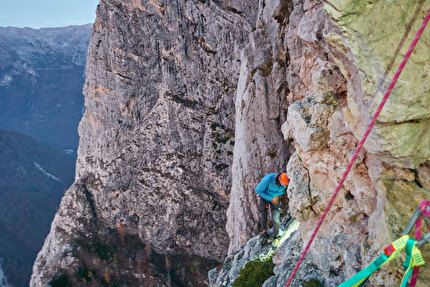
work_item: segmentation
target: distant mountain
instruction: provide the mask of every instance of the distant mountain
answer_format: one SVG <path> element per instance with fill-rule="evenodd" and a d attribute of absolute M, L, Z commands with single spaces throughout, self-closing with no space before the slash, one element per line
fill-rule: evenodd
<path fill-rule="evenodd" d="M 44 147 L 28 136 L 0 129 L 0 258 L 1 266 L 9 283 L 13 286 L 28 286 L 33 264 L 37 254 L 41 248 L 61 199 L 65 191 L 72 183 L 74 178 L 75 156 L 62 151 Z"/>
<path fill-rule="evenodd" d="M 76 150 L 78 145 L 78 138 L 77 127 L 84 109 L 84 98 L 82 94 L 82 89 L 85 77 L 85 68 L 87 49 L 93 24 L 88 25 L 59 28 L 34 29 L 26 28 L 0 27 L 0 128 L 17 131 L 31 136 L 37 141 L 47 145 Z"/>

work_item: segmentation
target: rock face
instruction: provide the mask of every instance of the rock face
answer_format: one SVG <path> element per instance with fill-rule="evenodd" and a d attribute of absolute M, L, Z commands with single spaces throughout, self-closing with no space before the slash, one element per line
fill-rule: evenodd
<path fill-rule="evenodd" d="M 282 128 L 285 139 L 293 142 L 295 151 L 289 159 L 287 171 L 291 178 L 288 194 L 291 215 L 300 220 L 300 236 L 295 239 L 300 247 L 308 240 L 332 194 L 394 73 L 429 7 L 418 1 L 398 4 L 375 1 L 366 4 L 353 1 L 294 1 L 287 11 L 288 23 L 277 35 L 283 41 L 287 60 L 285 73 L 288 95 L 284 104 L 288 105 L 287 119 Z M 315 268 L 318 281 L 324 282 L 325 286 L 335 286 L 367 265 L 392 241 L 401 236 L 404 227 L 421 200 L 429 198 L 428 179 L 428 134 L 430 127 L 428 120 L 428 88 L 425 81 L 419 80 L 426 77 L 429 63 L 422 60 L 428 57 L 428 44 L 430 33 L 428 28 L 411 59 L 411 65 L 406 69 L 382 114 L 365 146 L 362 150 L 308 254 L 302 270 L 293 282 L 293 286 L 299 286 L 310 273 L 303 271 Z M 291 260 L 295 251 L 285 246 L 283 252 L 284 258 L 276 262 L 275 277 L 266 281 L 267 286 L 284 286 L 297 260 Z M 255 222 L 246 212 L 238 212 L 228 222 L 243 221 L 239 227 L 230 231 L 231 242 L 230 251 L 236 250 L 246 239 Z M 403 272 L 399 266 L 392 265 L 386 267 L 370 279 L 372 286 L 390 286 L 398 284 L 398 275 Z M 419 284 L 424 287 L 430 275 L 426 270 L 420 274 Z M 244 198 L 242 190 L 237 197 L 232 188 L 230 210 L 236 198 Z M 265 1 L 265 7 L 280 5 L 278 1 Z M 270 22 L 280 17 L 264 13 Z M 386 25 L 399 27 L 392 35 Z M 245 113 L 240 114 L 236 104 L 237 118 L 242 118 Z M 254 124 L 251 120 L 236 127 Z M 256 101 L 258 97 L 250 97 L 248 103 Z M 235 161 L 233 167 L 233 188 L 235 177 Z M 405 43 L 397 47 L 403 36 Z M 266 44 L 274 39 L 263 39 Z M 430 254 L 425 251 L 424 256 L 428 259 Z M 238 89 L 237 94 L 239 99 L 242 92 Z M 409 29 L 414 32 L 403 35 Z M 240 78 L 250 70 L 244 70 Z M 243 165 L 236 168 L 242 171 Z"/>
<path fill-rule="evenodd" d="M 367 5 L 350 1 L 331 1 L 330 5 L 326 4 L 325 8 L 342 33 L 329 33 L 326 37 L 332 46 L 339 67 L 348 80 L 348 106 L 345 119 L 356 137 L 361 136 L 375 111 L 391 79 L 394 75 L 417 31 L 428 8 L 423 2 L 417 1 L 386 3 L 375 1 Z M 430 151 L 428 147 L 430 142 L 429 115 L 430 115 L 429 92 L 427 81 L 430 54 L 426 52 L 430 44 L 429 29 L 426 29 L 416 48 L 416 51 L 406 66 L 384 109 L 379 117 L 378 122 L 365 149 L 384 161 L 400 167 L 411 168 L 416 168 L 422 163 L 430 160 Z M 397 19 L 393 21 L 381 21 L 384 19 Z M 396 29 L 389 29 L 395 25 Z M 386 33 L 390 30 L 394 32 Z"/>
<path fill-rule="evenodd" d="M 181 284 L 200 285 L 205 283 L 196 276 L 190 282 L 182 273 L 206 274 L 204 260 L 211 268 L 227 254 L 228 238 L 225 231 L 226 213 L 231 185 L 230 173 L 234 140 L 234 95 L 239 76 L 240 52 L 247 42 L 256 7 L 236 1 L 227 2 L 197 1 L 178 2 L 164 1 L 127 1 L 105 0 L 99 4 L 88 54 L 87 76 L 84 88 L 86 110 L 79 128 L 80 140 L 76 174 L 76 183 L 66 194 L 45 244 L 35 264 L 31 286 L 40 286 L 53 279 L 58 280 L 67 277 L 70 282 L 77 284 L 76 270 L 94 269 L 99 276 L 95 281 L 102 282 L 103 267 L 89 260 L 89 254 L 78 253 L 85 247 L 77 243 L 88 237 L 91 242 L 99 241 L 110 247 L 117 258 L 121 257 L 121 244 L 110 239 L 108 234 L 116 234 L 120 225 L 124 234 L 143 244 L 139 252 L 151 251 L 162 259 L 146 260 L 155 274 L 148 274 L 144 266 L 123 270 L 113 263 L 107 265 L 111 282 L 124 282 L 124 276 L 138 286 L 151 286 L 143 278 L 157 274 L 163 277 L 157 284 L 173 284 L 175 279 L 166 277 L 167 264 L 178 270 Z M 182 256 L 179 268 L 174 263 L 158 264 L 165 256 Z M 189 256 L 195 256 L 194 265 L 202 265 L 200 270 L 186 266 Z M 142 257 L 137 253 L 130 258 L 139 266 Z M 93 254 L 94 258 L 103 259 L 97 254 Z"/>
<path fill-rule="evenodd" d="M 232 287 L 236 280 L 240 280 L 241 274 L 248 268 L 247 264 L 252 262 L 269 260 L 276 264 L 273 269 L 276 275 L 268 277 L 261 286 L 267 287 L 278 286 L 285 286 L 288 278 L 288 274 L 292 271 L 301 254 L 301 246 L 303 242 L 300 238 L 300 232 L 296 232 L 284 241 L 282 245 L 277 248 L 273 248 L 270 244 L 265 244 L 260 235 L 252 238 L 243 246 L 238 250 L 230 254 L 223 263 L 223 265 L 209 272 L 209 286 L 218 287 Z M 313 257 L 306 257 L 303 262 L 303 268 L 297 272 L 301 282 L 294 281 L 292 286 L 317 286 L 315 287 L 329 286 L 322 278 L 322 273 L 312 261 Z M 248 279 L 248 285 L 252 287 L 253 282 Z M 252 271 L 258 272 L 257 268 Z M 243 285 L 234 285 L 238 287 Z"/>
<path fill-rule="evenodd" d="M 300 222 L 300 230 L 278 248 L 274 257 L 275 273 L 263 286 L 283 286 L 292 270 L 303 246 L 308 240 L 357 146 L 360 136 L 371 118 L 382 92 L 393 75 L 393 68 L 401 59 L 386 60 L 396 53 L 396 45 L 401 39 L 402 32 L 391 33 L 382 23 L 391 23 L 401 31 L 416 31 L 420 21 L 428 7 L 417 0 L 404 3 L 377 1 L 260 1 L 258 9 L 238 1 L 189 1 L 171 4 L 154 1 L 123 1 L 107 0 L 100 3 L 89 52 L 88 72 L 85 88 L 87 109 L 80 126 L 81 138 L 77 168 L 77 181 L 64 198 L 44 247 L 35 263 L 32 285 L 36 286 L 83 268 L 83 263 L 98 262 L 94 267 L 99 275 L 105 269 L 104 281 L 122 282 L 121 273 L 134 284 L 150 284 L 142 278 L 155 280 L 152 284 L 173 284 L 172 277 L 153 276 L 171 268 L 170 258 L 160 267 L 159 255 L 167 257 L 186 253 L 219 261 L 227 252 L 228 240 L 223 230 L 225 223 L 230 240 L 229 255 L 220 273 L 211 271 L 211 284 L 232 284 L 233 276 L 256 252 L 254 239 L 246 243 L 257 231 L 257 218 L 255 186 L 266 173 L 286 169 L 291 178 L 288 194 L 290 214 Z M 428 116 L 427 81 L 409 81 L 411 71 L 406 70 L 400 86 L 353 167 L 292 286 L 314 280 L 326 286 L 335 286 L 367 265 L 392 241 L 399 237 L 409 217 L 422 199 L 429 198 Z M 100 241 L 121 261 L 127 251 L 120 245 L 126 242 L 147 243 L 147 249 L 137 244 L 127 267 L 120 268 L 111 261 L 109 256 L 95 260 L 90 250 Z M 398 284 L 401 266 L 389 265 L 372 277 L 369 284 L 376 286 L 392 286 Z M 411 60 L 423 71 L 420 77 L 425 78 L 429 63 L 425 62 L 430 33 L 428 28 Z M 400 96 L 409 87 L 422 96 L 418 100 Z M 430 272 L 423 270 L 420 275 L 421 287 L 430 279 Z M 78 243 L 88 237 L 94 244 L 86 248 Z M 144 250 L 158 254 L 155 261 L 146 256 Z M 181 282 L 191 286 L 199 284 L 185 278 Z M 405 43 L 410 43 L 411 35 L 405 35 Z M 403 17 L 391 17 L 399 12 Z"/>
<path fill-rule="evenodd" d="M 230 245 L 229 252 L 236 250 L 248 240 L 252 234 L 256 232 L 258 220 L 257 197 L 254 188 L 266 174 L 279 171 L 285 168 L 290 151 L 288 143 L 283 140 L 280 128 L 286 117 L 286 108 L 287 82 L 285 77 L 287 61 L 287 52 L 282 40 L 288 21 L 288 12 L 291 6 L 283 1 L 261 2 L 255 31 L 250 34 L 249 44 L 244 48 L 241 56 L 242 62 L 239 81 L 236 93 L 236 110 L 235 143 L 233 155 L 232 176 L 232 189 L 228 214 L 227 230 L 230 238 Z"/>
<path fill-rule="evenodd" d="M 230 187 L 229 170 L 234 139 L 233 105 L 232 96 L 239 72 L 233 68 L 239 63 L 236 56 L 247 37 L 248 23 L 242 18 L 211 3 L 192 2 L 180 4 L 131 1 L 105 1 L 100 4 L 92 38 L 87 69 L 88 76 L 84 89 L 87 110 L 80 124 L 81 141 L 77 165 L 77 179 L 93 174 L 100 183 L 100 191 L 94 191 L 94 197 L 99 199 L 98 192 L 104 195 L 100 199 L 100 216 L 115 224 L 122 220 L 146 242 L 150 242 L 159 250 L 172 249 L 181 250 L 219 260 L 225 252 L 227 240 L 224 234 L 218 232 L 225 224 L 225 211 Z"/>
<path fill-rule="evenodd" d="M 224 286 L 232 286 L 235 281 L 240 277 L 247 277 L 241 274 L 243 269 L 249 268 L 250 267 L 245 265 L 250 262 L 257 263 L 261 263 L 269 261 L 277 261 L 281 255 L 278 249 L 269 242 L 263 236 L 259 235 L 252 238 L 238 250 L 230 254 L 225 259 L 222 265 L 214 269 L 209 272 L 209 280 L 210 286 L 215 286 L 219 287 Z M 296 232 L 298 226 L 298 222 L 287 215 L 281 223 L 281 227 L 286 231 L 282 239 L 282 246 L 290 244 L 294 245 L 293 249 L 297 252 L 299 248 L 298 239 L 298 232 Z M 270 286 L 274 282 L 268 279 L 265 286 Z M 258 269 L 254 269 L 253 272 L 259 271 Z M 257 278 L 260 276 L 256 276 L 253 278 Z M 253 285 L 257 285 L 255 281 Z"/>

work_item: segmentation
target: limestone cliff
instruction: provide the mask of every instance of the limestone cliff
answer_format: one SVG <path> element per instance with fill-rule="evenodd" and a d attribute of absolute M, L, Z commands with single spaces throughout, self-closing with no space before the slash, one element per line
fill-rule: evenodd
<path fill-rule="evenodd" d="M 126 282 L 130 285 L 159 286 L 173 284 L 202 285 L 206 282 L 196 280 L 202 273 L 190 267 L 209 259 L 208 267 L 223 258 L 229 248 L 228 265 L 235 260 L 243 265 L 257 240 L 247 240 L 257 233 L 256 197 L 253 189 L 264 174 L 286 168 L 291 178 L 288 194 L 291 215 L 299 221 L 300 228 L 275 251 L 275 274 L 263 286 L 283 286 L 296 261 L 300 250 L 310 235 L 356 147 L 361 136 L 413 35 L 430 4 L 422 1 L 291 1 L 263 0 L 258 3 L 242 1 L 190 1 L 174 2 L 101 0 L 89 50 L 85 91 L 87 109 L 80 126 L 81 138 L 75 183 L 64 198 L 49 235 L 34 267 L 32 286 L 41 286 L 51 279 L 59 280 L 76 272 L 93 268 L 101 282 Z M 429 88 L 427 83 L 430 29 L 426 29 L 420 43 L 371 136 L 353 168 L 293 285 L 298 287 L 309 275 L 328 286 L 334 286 L 366 265 L 394 239 L 399 236 L 406 222 L 419 201 L 429 197 Z M 368 283 L 377 286 L 393 286 L 399 279 L 400 265 L 389 265 Z M 211 283 L 233 282 L 232 272 L 211 272 Z M 430 280 L 430 271 L 422 270 L 420 285 Z M 184 270 L 181 276 L 174 272 L 175 268 Z M 230 276 L 226 282 L 218 276 Z M 224 230 L 226 224 L 229 240 Z"/>
<path fill-rule="evenodd" d="M 240 51 L 247 42 L 255 7 L 239 1 L 222 2 L 202 1 L 128 1 L 106 0 L 99 3 L 88 54 L 87 76 L 84 88 L 86 110 L 79 127 L 80 140 L 75 184 L 66 194 L 52 226 L 52 230 L 36 262 L 32 282 L 33 287 L 43 285 L 56 275 L 73 278 L 75 270 L 90 267 L 89 255 L 79 255 L 79 250 L 85 248 L 75 239 L 95 240 L 107 245 L 118 245 L 107 236 L 121 227 L 123 233 L 136 239 L 160 257 L 183 255 L 181 266 L 189 256 L 200 256 L 211 266 L 227 254 L 228 238 L 225 229 L 227 208 L 231 183 L 230 171 L 234 141 L 234 95 L 239 75 Z M 148 271 L 144 267 L 127 271 L 136 284 L 150 284 L 141 278 L 149 277 Z M 107 264 L 112 283 L 120 278 L 121 268 Z M 201 284 L 197 277 L 188 282 L 183 275 L 178 275 L 182 284 Z M 159 269 L 152 260 L 154 273 L 167 273 L 164 262 Z M 166 284 L 177 279 L 163 279 Z M 95 268 L 100 277 L 101 265 Z M 60 249 L 69 243 L 70 249 Z M 199 273 L 206 277 L 206 269 Z M 112 248 L 115 254 L 122 251 Z M 132 260 L 140 261 L 135 254 Z M 80 211 L 71 210 L 72 205 Z M 182 267 L 172 267 L 180 271 Z"/>

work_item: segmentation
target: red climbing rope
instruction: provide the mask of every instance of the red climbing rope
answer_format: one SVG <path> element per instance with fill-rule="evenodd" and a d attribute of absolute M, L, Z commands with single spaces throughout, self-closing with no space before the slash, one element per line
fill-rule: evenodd
<path fill-rule="evenodd" d="M 285 286 L 288 287 L 292 281 L 297 271 L 316 235 L 320 227 L 331 207 L 352 166 L 356 159 L 360 151 L 379 115 L 399 77 L 403 69 L 416 45 L 420 37 L 430 18 L 430 9 L 429 9 L 426 16 L 423 21 L 418 31 L 407 52 L 404 57 L 402 62 L 398 68 L 396 73 L 389 86 L 380 104 L 358 146 L 346 169 L 333 194 L 330 199 L 330 200 L 321 217 L 303 252 L 290 277 Z"/>

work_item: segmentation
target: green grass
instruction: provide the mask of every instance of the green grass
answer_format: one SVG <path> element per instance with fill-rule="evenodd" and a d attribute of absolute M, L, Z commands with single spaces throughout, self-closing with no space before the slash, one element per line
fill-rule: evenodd
<path fill-rule="evenodd" d="M 315 279 L 310 279 L 310 280 L 303 282 L 302 285 L 304 287 L 324 287 L 324 286 L 319 280 Z"/>
<path fill-rule="evenodd" d="M 270 260 L 265 261 L 255 260 L 256 261 L 251 261 L 246 264 L 244 268 L 240 272 L 240 276 L 234 281 L 233 286 L 236 287 L 249 287 L 262 286 L 265 281 L 269 278 L 274 275 L 273 271 L 275 264 Z"/>

